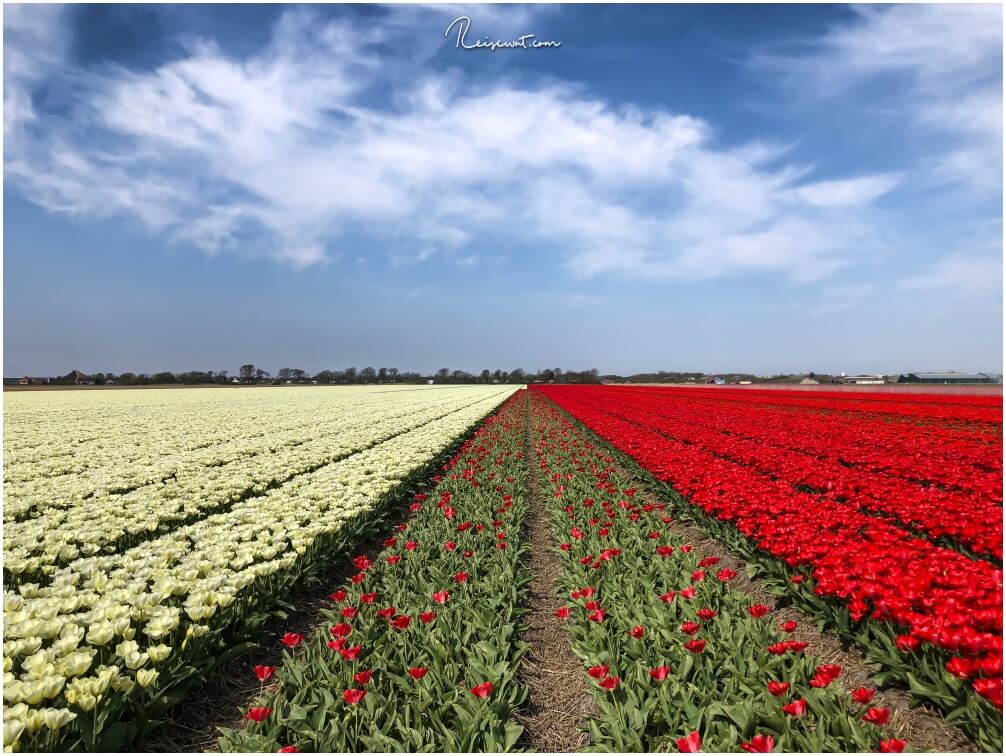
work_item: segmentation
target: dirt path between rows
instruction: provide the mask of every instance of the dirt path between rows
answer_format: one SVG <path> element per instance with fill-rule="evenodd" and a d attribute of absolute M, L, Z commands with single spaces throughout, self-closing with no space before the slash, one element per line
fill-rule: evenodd
<path fill-rule="evenodd" d="M 540 492 L 536 451 L 532 440 L 533 418 L 529 412 L 526 432 L 525 455 L 529 475 L 530 513 L 528 535 L 531 547 L 528 565 L 533 577 L 529 590 L 529 611 L 522 639 L 530 647 L 518 675 L 530 692 L 528 706 L 514 717 L 526 728 L 520 746 L 535 752 L 573 752 L 589 744 L 589 737 L 581 725 L 594 712 L 593 701 L 585 686 L 583 665 L 572 650 L 565 623 L 554 614 L 562 604 L 556 590 L 563 564 L 552 550 L 551 529 Z"/>

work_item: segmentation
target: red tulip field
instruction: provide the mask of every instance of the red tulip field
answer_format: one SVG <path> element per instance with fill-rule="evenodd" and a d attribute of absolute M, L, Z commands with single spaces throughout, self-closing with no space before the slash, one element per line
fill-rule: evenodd
<path fill-rule="evenodd" d="M 1002 751 L 1002 403 L 998 396 L 619 386 L 536 385 L 521 391 L 381 398 L 359 430 L 361 453 L 305 444 L 294 447 L 309 480 L 266 484 L 255 496 L 245 492 L 258 480 L 243 448 L 231 484 L 241 498 L 178 514 L 166 510 L 151 531 L 110 530 L 99 558 L 24 548 L 25 568 L 5 563 L 5 745 L 9 750 L 118 749 L 284 752 L 436 751 L 857 752 Z M 8 530 L 48 514 L 28 495 Z M 204 549 L 176 569 L 169 561 L 180 543 Z M 145 594 L 139 585 L 147 562 L 161 560 Z M 206 472 L 195 466 L 176 478 L 194 481 Z M 261 566 L 247 581 L 237 576 L 246 563 Z M 116 508 L 105 504 L 102 516 L 115 524 Z M 322 403 L 304 409 L 306 422 L 321 411 Z M 116 593 L 102 592 L 107 580 L 122 582 Z"/>

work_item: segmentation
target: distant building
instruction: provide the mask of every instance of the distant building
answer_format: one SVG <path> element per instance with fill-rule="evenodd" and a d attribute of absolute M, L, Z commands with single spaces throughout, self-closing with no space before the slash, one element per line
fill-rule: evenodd
<path fill-rule="evenodd" d="M 28 385 L 32 382 L 31 381 L 30 377 L 26 376 L 22 376 L 18 381 L 18 385 Z"/>
<path fill-rule="evenodd" d="M 738 385 L 749 385 L 753 384 L 751 380 L 740 380 L 742 381 L 738 381 Z M 695 380 L 693 379 L 688 379 L 691 380 Z"/>
<path fill-rule="evenodd" d="M 93 385 L 94 381 L 93 378 L 75 369 L 68 374 L 67 379 L 73 382 L 74 385 Z"/>
<path fill-rule="evenodd" d="M 801 385 L 819 385 L 819 381 L 808 377 L 803 379 L 798 383 Z"/>
<path fill-rule="evenodd" d="M 705 384 L 725 385 L 726 381 L 719 377 L 710 377 L 705 380 Z"/>
<path fill-rule="evenodd" d="M 969 374 L 954 372 L 946 372 L 942 373 L 912 373 L 899 375 L 898 383 L 939 384 L 943 385 L 958 384 L 997 384 L 1001 380 L 997 377 L 982 373 Z"/>
<path fill-rule="evenodd" d="M 838 381 L 843 384 L 866 385 L 881 385 L 885 383 L 885 375 L 851 375 L 847 376 L 843 374 Z"/>

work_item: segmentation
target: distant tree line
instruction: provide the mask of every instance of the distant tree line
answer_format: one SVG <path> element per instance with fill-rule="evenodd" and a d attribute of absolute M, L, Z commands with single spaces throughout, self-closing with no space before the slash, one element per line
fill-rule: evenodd
<path fill-rule="evenodd" d="M 235 375 L 226 370 L 143 373 L 124 372 L 119 374 L 102 372 L 86 377 L 89 383 L 97 385 L 163 385 L 167 384 L 196 385 L 218 384 L 222 385 L 247 384 L 279 385 L 290 384 L 425 384 L 431 381 L 435 384 L 550 383 L 600 383 L 598 369 L 574 371 L 557 368 L 540 369 L 534 372 L 518 368 L 512 370 L 484 369 L 478 373 L 444 367 L 431 374 L 403 370 L 393 367 L 351 367 L 335 370 L 325 370 L 312 374 L 302 369 L 283 367 L 274 374 L 249 363 L 241 366 Z M 64 376 L 40 380 L 55 385 L 72 385 L 81 382 L 81 375 L 75 371 Z M 17 383 L 17 378 L 7 378 L 4 383 Z"/>

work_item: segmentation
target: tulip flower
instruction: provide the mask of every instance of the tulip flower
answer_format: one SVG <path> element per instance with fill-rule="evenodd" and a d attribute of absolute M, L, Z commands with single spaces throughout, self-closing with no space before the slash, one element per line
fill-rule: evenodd
<path fill-rule="evenodd" d="M 396 617 L 391 621 L 391 625 L 397 630 L 401 631 L 407 629 L 411 622 L 411 618 L 406 615 L 401 615 Z"/>
<path fill-rule="evenodd" d="M 756 604 L 747 608 L 747 611 L 752 618 L 759 618 L 763 617 L 771 611 L 769 606 L 762 604 Z"/>
<path fill-rule="evenodd" d="M 901 753 L 907 743 L 907 741 L 894 738 L 879 741 L 879 751 L 882 753 Z"/>
<path fill-rule="evenodd" d="M 661 666 L 649 669 L 649 674 L 654 680 L 661 681 L 666 679 L 670 672 L 670 666 Z"/>
<path fill-rule="evenodd" d="M 639 639 L 643 638 L 645 634 L 645 627 L 641 625 L 637 625 L 632 628 L 629 632 L 632 638 Z"/>
<path fill-rule="evenodd" d="M 599 686 L 609 691 L 615 690 L 618 686 L 620 682 L 620 678 L 617 676 L 608 676 L 599 681 Z"/>
<path fill-rule="evenodd" d="M 401 557 L 400 555 L 393 555 L 386 557 L 385 561 L 390 565 L 395 565 L 400 561 Z"/>
<path fill-rule="evenodd" d="M 336 603 L 340 603 L 346 599 L 348 594 L 345 590 L 338 590 L 333 593 L 329 595 L 329 599 Z"/>
<path fill-rule="evenodd" d="M 684 648 L 685 648 L 695 654 L 701 653 L 704 649 L 706 645 L 706 641 L 701 639 L 692 639 L 684 644 Z"/>
<path fill-rule="evenodd" d="M 871 708 L 862 716 L 863 721 L 879 726 L 883 726 L 889 721 L 890 713 L 889 709 L 885 708 Z"/>
<path fill-rule="evenodd" d="M 367 685 L 370 681 L 374 672 L 368 670 L 358 672 L 353 677 L 354 681 L 363 686 Z"/>
<path fill-rule="evenodd" d="M 676 739 L 676 744 L 679 752 L 686 753 L 696 753 L 701 751 L 701 739 L 700 734 L 696 731 L 694 731 L 686 737 Z"/>
<path fill-rule="evenodd" d="M 405 545 L 405 549 L 409 551 L 414 551 L 419 545 L 417 541 L 413 540 L 408 540 Z"/>
<path fill-rule="evenodd" d="M 790 686 L 788 682 L 774 681 L 770 681 L 767 686 L 769 692 L 774 696 L 782 696 L 787 692 Z"/>
<path fill-rule="evenodd" d="M 339 651 L 345 647 L 346 640 L 343 638 L 339 638 L 330 641 L 326 641 L 326 646 L 334 651 Z"/>
<path fill-rule="evenodd" d="M 918 638 L 910 635 L 898 635 L 895 644 L 898 650 L 907 653 L 917 650 L 921 642 Z"/>
<path fill-rule="evenodd" d="M 446 604 L 450 597 L 450 594 L 446 591 L 442 590 L 437 592 L 433 593 L 432 598 L 434 602 L 441 605 Z"/>
<path fill-rule="evenodd" d="M 298 633 L 286 632 L 280 641 L 289 648 L 295 648 L 301 644 L 304 636 Z"/>
<path fill-rule="evenodd" d="M 472 687 L 469 691 L 478 698 L 487 698 L 492 692 L 494 687 L 492 682 L 485 682 Z"/>
<path fill-rule="evenodd" d="M 346 623 L 338 623 L 338 624 L 330 628 L 330 634 L 335 637 L 347 637 L 352 631 L 352 627 Z"/>
<path fill-rule="evenodd" d="M 609 665 L 597 665 L 588 669 L 588 675 L 593 678 L 600 679 L 606 676 L 609 669 Z"/>
<path fill-rule="evenodd" d="M 391 606 L 374 612 L 377 616 L 383 619 L 390 619 L 394 615 L 397 610 L 395 606 Z"/>
<path fill-rule="evenodd" d="M 363 583 L 366 579 L 366 573 L 361 572 L 353 575 L 350 579 L 351 583 L 357 585 Z"/>
<path fill-rule="evenodd" d="M 701 627 L 698 623 L 687 621 L 681 624 L 680 628 L 682 632 L 688 635 L 693 635 L 701 629 Z"/>
<path fill-rule="evenodd" d="M 246 713 L 246 718 L 257 723 L 261 723 L 272 713 L 273 709 L 270 707 L 253 707 Z"/>
<path fill-rule="evenodd" d="M 277 753 L 295 753 L 300 752 L 298 747 L 294 745 L 288 745 L 284 746 L 277 750 Z"/>
<path fill-rule="evenodd" d="M 803 698 L 800 698 L 782 707 L 782 710 L 787 714 L 797 717 L 803 716 L 806 712 L 807 707 L 806 702 Z"/>
<path fill-rule="evenodd" d="M 783 632 L 790 633 L 795 631 L 798 627 L 798 623 L 792 620 L 788 620 L 780 623 L 780 628 Z"/>
<path fill-rule="evenodd" d="M 355 607 L 344 607 L 341 612 L 344 618 L 349 619 L 353 618 L 357 615 L 358 611 Z"/>
<path fill-rule="evenodd" d="M 702 608 L 704 609 L 699 609 L 696 613 L 697 617 L 703 621 L 707 621 L 712 619 L 718 615 L 718 611 L 707 608 Z"/>
<path fill-rule="evenodd" d="M 420 612 L 419 616 L 420 620 L 425 624 L 432 623 L 436 618 L 436 613 L 433 611 Z"/>
<path fill-rule="evenodd" d="M 456 582 L 460 584 L 466 582 L 469 576 L 469 573 L 461 571 L 455 574 L 455 578 Z"/>
<path fill-rule="evenodd" d="M 555 612 L 555 616 L 561 619 L 565 619 L 569 617 L 571 613 L 570 607 L 563 606 L 558 608 Z"/>
<path fill-rule="evenodd" d="M 665 603 L 670 603 L 674 599 L 676 595 L 676 591 L 670 590 L 660 596 L 661 601 Z"/>
<path fill-rule="evenodd" d="M 357 659 L 362 650 L 362 646 L 358 645 L 350 648 L 342 648 L 339 653 L 345 661 L 353 661 Z"/>
<path fill-rule="evenodd" d="M 269 680 L 277 668 L 275 666 L 258 665 L 253 668 L 258 680 L 263 683 Z"/>
<path fill-rule="evenodd" d="M 738 573 L 734 570 L 729 568 L 723 568 L 717 572 L 717 579 L 721 582 L 726 582 L 736 577 Z M 767 736 L 770 741 L 772 736 Z"/>
<path fill-rule="evenodd" d="M 397 538 L 393 536 L 386 539 L 383 543 L 384 547 L 389 548 L 394 547 L 397 542 Z"/>
<path fill-rule="evenodd" d="M 599 609 L 593 612 L 592 612 L 587 615 L 588 619 L 595 622 L 600 622 L 604 620 L 605 616 L 605 611 Z"/>
<path fill-rule="evenodd" d="M 366 689 L 360 689 L 352 688 L 344 691 L 343 696 L 344 701 L 352 706 L 360 703 L 363 700 L 367 693 Z"/>
<path fill-rule="evenodd" d="M 365 593 L 360 595 L 360 601 L 366 604 L 373 604 L 377 597 L 377 592 L 371 592 L 369 593 Z"/>
<path fill-rule="evenodd" d="M 361 555 L 353 558 L 353 563 L 359 571 L 363 571 L 367 569 L 371 566 L 371 561 L 365 555 Z"/>
<path fill-rule="evenodd" d="M 694 587 L 690 586 L 680 591 L 679 591 L 678 595 L 682 598 L 686 599 L 690 599 L 694 597 L 696 592 Z"/>
<path fill-rule="evenodd" d="M 853 700 L 861 705 L 868 705 L 873 699 L 875 692 L 874 688 L 860 687 L 850 693 Z"/>
<path fill-rule="evenodd" d="M 751 753 L 768 753 L 773 751 L 775 743 L 772 735 L 757 734 L 750 741 L 741 743 L 741 748 L 745 751 Z"/>
<path fill-rule="evenodd" d="M 443 548 L 447 551 L 452 552 L 457 548 L 457 544 L 453 541 L 449 540 L 450 541 L 445 542 Z"/>
<path fill-rule="evenodd" d="M 408 668 L 408 674 L 415 680 L 419 680 L 426 676 L 428 672 L 427 668 L 420 667 Z"/>

